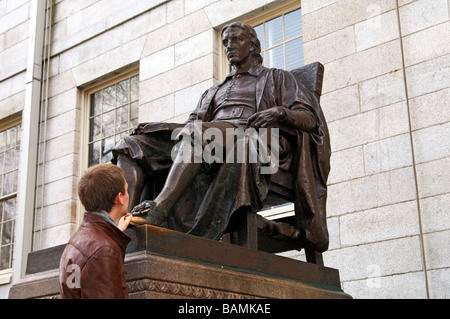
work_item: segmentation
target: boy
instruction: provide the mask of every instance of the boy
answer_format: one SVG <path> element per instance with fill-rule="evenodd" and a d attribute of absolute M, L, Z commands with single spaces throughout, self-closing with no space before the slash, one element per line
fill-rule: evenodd
<path fill-rule="evenodd" d="M 129 199 L 126 182 L 122 170 L 114 164 L 100 164 L 90 168 L 80 180 L 78 186 L 78 194 L 83 205 L 87 211 L 79 228 L 67 244 L 60 261 L 60 293 L 62 299 L 119 299 L 128 298 L 128 291 L 125 276 L 124 263 L 125 251 L 130 239 L 123 231 L 128 227 L 132 216 L 127 212 Z"/>

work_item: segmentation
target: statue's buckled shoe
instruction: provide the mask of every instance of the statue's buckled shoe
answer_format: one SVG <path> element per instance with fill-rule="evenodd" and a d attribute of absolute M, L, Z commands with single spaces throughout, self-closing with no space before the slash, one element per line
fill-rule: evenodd
<path fill-rule="evenodd" d="M 130 224 L 134 226 L 143 225 L 147 225 L 145 224 L 161 227 L 168 228 L 166 216 L 163 213 L 156 210 L 156 204 L 152 201 L 147 200 L 136 206 L 135 206 L 131 212 L 133 216 Z"/>
<path fill-rule="evenodd" d="M 141 216 L 146 214 L 151 211 L 153 211 L 156 204 L 153 201 L 147 200 L 145 201 L 144 201 L 138 205 L 135 206 L 131 212 L 132 215 L 135 216 Z"/>

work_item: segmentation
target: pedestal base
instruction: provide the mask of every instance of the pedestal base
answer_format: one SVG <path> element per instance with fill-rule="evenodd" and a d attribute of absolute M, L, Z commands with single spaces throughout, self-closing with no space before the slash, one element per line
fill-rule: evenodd
<path fill-rule="evenodd" d="M 256 298 L 287 299 L 310 298 L 318 299 L 325 298 L 352 298 L 341 290 L 338 270 L 320 266 L 287 258 L 206 239 L 152 226 L 141 226 L 125 231 L 132 239 L 127 249 L 125 266 L 130 298 L 191 298 L 214 299 Z M 36 252 L 29 255 L 27 276 L 23 280 L 12 287 L 10 291 L 10 298 L 55 298 L 59 297 L 58 274 L 59 259 L 64 247 L 60 246 L 46 251 Z"/>

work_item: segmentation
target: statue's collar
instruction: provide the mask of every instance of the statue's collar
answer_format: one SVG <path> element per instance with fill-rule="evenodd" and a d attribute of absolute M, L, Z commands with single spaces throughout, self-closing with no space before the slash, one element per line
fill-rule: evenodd
<path fill-rule="evenodd" d="M 264 69 L 265 68 L 261 65 L 253 65 L 247 70 L 242 70 L 234 69 L 228 74 L 227 78 L 229 78 L 239 73 L 248 73 L 255 76 L 259 76 Z"/>

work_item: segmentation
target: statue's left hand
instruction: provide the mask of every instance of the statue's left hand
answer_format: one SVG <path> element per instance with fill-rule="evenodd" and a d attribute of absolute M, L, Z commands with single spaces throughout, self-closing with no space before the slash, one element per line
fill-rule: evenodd
<path fill-rule="evenodd" d="M 249 118 L 247 122 L 247 126 L 258 128 L 265 128 L 274 126 L 279 120 L 285 118 L 286 114 L 284 107 L 278 106 L 280 107 L 275 107 L 256 113 Z"/>

